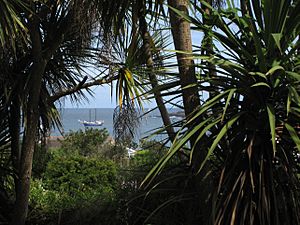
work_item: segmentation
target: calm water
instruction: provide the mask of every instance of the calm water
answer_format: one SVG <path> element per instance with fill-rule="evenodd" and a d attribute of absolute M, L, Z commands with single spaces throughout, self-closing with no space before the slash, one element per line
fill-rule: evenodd
<path fill-rule="evenodd" d="M 65 134 L 71 130 L 76 131 L 80 129 L 84 129 L 84 126 L 77 120 L 95 120 L 95 118 L 98 120 L 104 120 L 104 124 L 100 128 L 106 128 L 109 132 L 112 137 L 113 135 L 113 115 L 114 109 L 110 108 L 99 108 L 95 109 L 83 108 L 64 108 L 60 110 L 62 118 L 63 128 Z M 140 126 L 138 130 L 138 135 L 137 140 L 148 135 L 151 133 L 151 130 L 158 128 L 162 126 L 162 120 L 157 109 L 156 111 L 151 112 L 147 115 L 143 117 Z M 51 132 L 52 135 L 61 135 L 57 129 Z M 162 134 L 161 136 L 155 137 L 156 140 L 160 140 L 164 138 Z M 171 112 L 174 112 L 178 110 L 172 109 Z"/>

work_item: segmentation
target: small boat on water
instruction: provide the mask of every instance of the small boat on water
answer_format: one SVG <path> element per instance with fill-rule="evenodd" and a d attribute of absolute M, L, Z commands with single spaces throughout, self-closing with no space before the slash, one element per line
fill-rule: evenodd
<path fill-rule="evenodd" d="M 90 127 L 101 126 L 105 123 L 104 122 L 103 120 L 98 120 L 96 119 L 96 115 L 97 113 L 95 108 L 95 119 L 93 122 L 91 119 L 91 110 L 89 110 L 89 121 L 85 120 L 78 120 L 78 122 L 79 122 L 85 126 L 86 127 Z"/>
<path fill-rule="evenodd" d="M 81 120 L 77 120 L 84 125 L 86 127 L 101 126 L 104 124 L 104 121 L 102 120 L 89 121 L 83 120 L 83 121 Z"/>

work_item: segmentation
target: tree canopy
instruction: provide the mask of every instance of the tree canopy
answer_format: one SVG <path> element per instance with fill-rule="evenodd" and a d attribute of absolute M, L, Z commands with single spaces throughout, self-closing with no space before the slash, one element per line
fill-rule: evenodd
<path fill-rule="evenodd" d="M 181 224 L 276 224 L 300 224 L 299 172 L 300 128 L 300 59 L 299 55 L 300 35 L 300 0 L 283 0 L 215 1 L 207 0 L 199 1 L 178 0 L 158 1 L 62 0 L 32 1 L 0 0 L 0 107 L 0 192 L 1 208 L 12 207 L 11 224 L 22 225 L 26 222 L 34 150 L 40 139 L 46 135 L 53 126 L 62 126 L 57 108 L 61 99 L 69 95 L 73 101 L 81 101 L 88 98 L 83 91 L 93 94 L 90 87 L 97 85 L 115 85 L 118 107 L 114 116 L 116 134 L 122 142 L 132 140 L 138 119 L 137 109 L 143 109 L 143 100 L 155 100 L 163 120 L 163 127 L 156 132 L 165 132 L 169 136 L 165 143 L 168 149 L 145 178 L 140 189 L 163 193 L 163 201 L 141 211 L 138 222 L 160 224 L 156 216 L 162 211 L 171 212 L 174 205 L 183 210 L 182 218 L 171 222 Z M 179 108 L 184 112 L 184 119 L 172 123 L 168 115 L 167 103 Z M 7 194 L 7 183 L 13 179 L 14 199 L 12 205 Z M 164 191 L 169 190 L 168 181 L 175 186 L 179 183 L 185 184 L 171 190 L 169 197 Z M 192 34 L 197 34 L 202 37 L 199 43 L 193 43 Z M 178 164 L 172 168 L 166 167 L 174 158 Z M 173 42 L 173 50 L 168 42 Z"/>

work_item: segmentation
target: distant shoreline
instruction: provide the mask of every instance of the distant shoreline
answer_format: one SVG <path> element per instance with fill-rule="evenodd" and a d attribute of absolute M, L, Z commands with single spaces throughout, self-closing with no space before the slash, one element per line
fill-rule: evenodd
<path fill-rule="evenodd" d="M 60 148 L 61 146 L 61 140 L 62 142 L 65 138 L 66 137 L 59 135 L 61 136 L 52 135 L 46 138 L 46 144 L 48 148 Z M 114 144 L 115 142 L 113 137 L 112 136 L 108 136 L 107 141 L 106 139 L 105 143 L 109 143 Z"/>
<path fill-rule="evenodd" d="M 61 142 L 62 140 L 63 142 L 64 138 L 63 136 L 50 136 L 46 138 L 46 143 L 47 147 L 52 148 L 57 148 L 61 147 Z"/>

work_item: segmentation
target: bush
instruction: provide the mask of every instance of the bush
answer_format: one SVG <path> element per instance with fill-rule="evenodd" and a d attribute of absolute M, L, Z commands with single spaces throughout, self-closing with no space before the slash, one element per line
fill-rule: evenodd
<path fill-rule="evenodd" d="M 61 143 L 62 145 L 60 151 L 56 151 L 55 154 L 66 155 L 72 155 L 77 154 L 82 156 L 103 158 L 106 159 L 112 159 L 116 161 L 120 160 L 122 158 L 126 155 L 125 147 L 120 146 L 116 146 L 112 144 L 108 141 L 109 134 L 106 128 L 98 130 L 99 129 L 87 129 L 83 131 L 82 130 L 76 131 L 71 131 L 67 134 L 65 138 Z"/>
<path fill-rule="evenodd" d="M 75 131 L 71 131 L 66 135 L 64 140 L 61 142 L 62 144 L 61 148 L 69 153 L 74 154 L 75 152 L 81 154 L 79 155 L 88 156 L 95 154 L 108 138 L 109 136 L 107 129 L 103 128 L 105 129 L 90 129 Z"/>
<path fill-rule="evenodd" d="M 67 192 L 71 196 L 77 196 L 84 191 L 85 195 L 87 192 L 100 191 L 105 192 L 105 195 L 113 192 L 116 185 L 117 180 L 117 176 L 116 165 L 112 161 L 106 160 L 106 161 L 93 158 L 88 158 L 83 156 L 75 155 L 74 156 L 64 157 L 56 157 L 50 162 L 48 164 L 46 171 L 44 175 L 45 179 L 45 188 L 58 191 Z"/>
<path fill-rule="evenodd" d="M 29 219 L 33 225 L 35 220 L 39 224 L 47 224 L 57 219 L 58 215 L 63 213 L 67 213 L 70 219 L 74 216 L 78 216 L 78 212 L 82 211 L 82 209 L 94 207 L 100 208 L 114 201 L 117 193 L 118 184 L 117 169 L 116 164 L 109 160 L 103 160 L 76 155 L 68 156 L 70 157 L 54 155 L 52 160 L 48 164 L 43 179 L 34 179 L 31 186 L 30 202 L 31 212 L 30 210 Z M 63 219 L 67 219 L 65 215 Z"/>
<path fill-rule="evenodd" d="M 142 142 L 141 143 L 141 148 L 142 150 L 136 152 L 130 163 L 131 167 L 135 170 L 142 170 L 148 172 L 152 169 L 161 158 L 165 155 L 168 150 L 169 149 L 159 142 L 153 141 L 144 141 Z M 167 165 L 176 164 L 178 160 L 174 159 L 169 161 L 171 162 Z"/>
<path fill-rule="evenodd" d="M 114 161 L 107 159 L 119 159 L 118 164 L 123 160 L 125 146 L 122 145 L 106 147 L 105 140 L 107 139 L 106 130 L 87 130 L 85 131 L 71 132 L 62 142 L 62 149 L 50 149 L 47 165 L 38 179 L 34 179 L 31 185 L 30 204 L 30 211 L 29 216 L 30 224 L 47 225 L 60 223 L 61 224 L 87 224 L 91 225 L 95 224 L 125 224 L 129 221 L 137 216 L 137 210 L 144 200 L 143 193 L 138 188 L 144 177 L 153 166 L 167 150 L 163 145 L 157 142 L 144 142 L 142 145 L 143 150 L 137 152 L 137 154 L 119 169 Z M 136 198 L 137 196 L 141 196 L 133 204 L 129 204 L 132 197 Z M 146 201 L 152 205 L 156 200 Z"/>
<path fill-rule="evenodd" d="M 34 152 L 34 156 L 32 168 L 32 177 L 37 178 L 41 178 L 46 169 L 47 165 L 47 164 L 51 159 L 52 156 L 49 150 L 46 146 L 37 145 Z"/>

